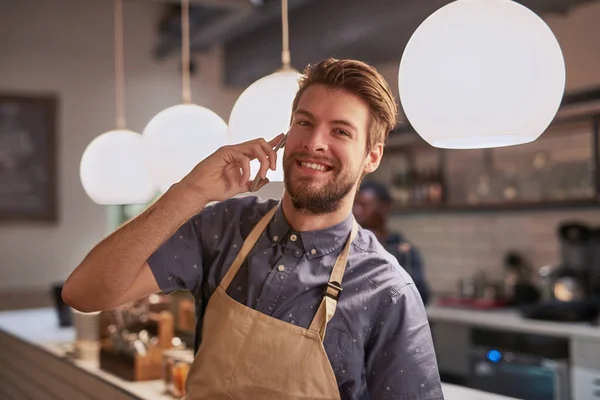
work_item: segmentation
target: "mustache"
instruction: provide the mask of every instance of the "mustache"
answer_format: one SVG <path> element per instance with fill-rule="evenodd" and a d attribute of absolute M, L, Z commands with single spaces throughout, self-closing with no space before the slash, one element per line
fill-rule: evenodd
<path fill-rule="evenodd" d="M 320 154 L 317 154 L 304 151 L 296 152 L 289 155 L 290 161 L 296 161 L 300 159 L 309 158 L 319 162 L 322 162 L 335 168 L 339 167 L 340 163 L 337 159 L 324 156 Z"/>

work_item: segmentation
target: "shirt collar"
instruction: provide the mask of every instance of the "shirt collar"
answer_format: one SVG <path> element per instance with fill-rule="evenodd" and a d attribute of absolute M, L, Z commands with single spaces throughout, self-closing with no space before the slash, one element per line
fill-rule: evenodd
<path fill-rule="evenodd" d="M 319 230 L 304 232 L 295 232 L 288 223 L 283 213 L 282 208 L 280 203 L 275 214 L 268 227 L 267 232 L 272 246 L 278 245 L 283 241 L 288 241 L 291 235 L 295 235 L 300 238 L 305 252 L 308 258 L 315 258 L 332 252 L 343 246 L 346 242 L 351 231 L 354 217 L 351 213 L 341 222 L 333 226 Z"/>
<path fill-rule="evenodd" d="M 282 210 L 281 201 L 278 206 L 275 214 L 269 224 L 267 228 L 267 233 L 269 237 L 272 246 L 277 245 L 287 236 L 291 229 L 284 216 Z"/>

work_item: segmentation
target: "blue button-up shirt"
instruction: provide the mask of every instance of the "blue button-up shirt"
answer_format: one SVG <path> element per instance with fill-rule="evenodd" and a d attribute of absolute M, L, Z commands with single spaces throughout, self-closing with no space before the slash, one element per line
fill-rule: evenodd
<path fill-rule="evenodd" d="M 382 242 L 384 248 L 397 259 L 399 263 L 410 275 L 419 292 L 424 303 L 427 304 L 429 300 L 429 289 L 425 278 L 422 258 L 420 253 L 416 247 L 412 245 L 399 233 L 393 232 Z"/>
<path fill-rule="evenodd" d="M 351 246 L 342 285 L 343 289 L 333 319 L 328 323 L 324 346 L 337 380 L 342 399 L 443 399 L 439 374 L 429 324 L 423 303 L 411 277 L 381 245 L 370 231 L 360 228 Z M 234 300 L 270 316 L 305 328 L 309 326 L 320 303 L 333 266 L 347 239 L 352 226 L 352 215 L 342 222 L 330 228 L 308 232 L 296 232 L 289 226 L 280 207 L 226 291 Z M 149 258 L 148 262 L 162 291 L 168 293 L 182 289 L 188 290 L 195 296 L 197 321 L 195 347 L 196 352 L 201 341 L 203 317 L 209 299 L 230 266 L 252 228 L 269 209 L 279 204 L 276 200 L 261 201 L 252 196 L 227 200 L 209 206 L 188 221 Z"/>

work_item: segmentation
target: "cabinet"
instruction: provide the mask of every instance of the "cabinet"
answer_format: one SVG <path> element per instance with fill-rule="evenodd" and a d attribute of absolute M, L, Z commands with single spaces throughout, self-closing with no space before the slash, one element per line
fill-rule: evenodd
<path fill-rule="evenodd" d="M 600 204 L 599 144 L 600 110 L 600 89 L 566 95 L 559 112 L 553 122 L 542 136 L 532 143 L 491 149 L 451 150 L 434 148 L 421 139 L 408 125 L 391 132 L 380 168 L 365 178 L 380 181 L 387 186 L 394 200 L 393 209 L 398 212 L 433 211 L 460 211 L 594 206 Z"/>
<path fill-rule="evenodd" d="M 579 339 L 573 339 L 571 343 L 571 378 L 572 400 L 589 400 L 600 399 L 600 341 L 595 341 Z"/>
<path fill-rule="evenodd" d="M 470 327 L 460 323 L 444 322 L 436 321 L 430 323 L 433 341 L 440 374 L 444 377 L 450 377 L 451 379 L 464 381 L 469 376 L 469 371 Z"/>

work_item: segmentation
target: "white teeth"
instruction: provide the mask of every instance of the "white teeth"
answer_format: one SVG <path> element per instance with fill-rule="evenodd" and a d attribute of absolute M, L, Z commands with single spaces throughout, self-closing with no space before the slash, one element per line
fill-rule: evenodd
<path fill-rule="evenodd" d="M 305 167 L 320 171 L 324 171 L 327 169 L 323 166 L 315 163 L 302 162 L 301 165 Z"/>

